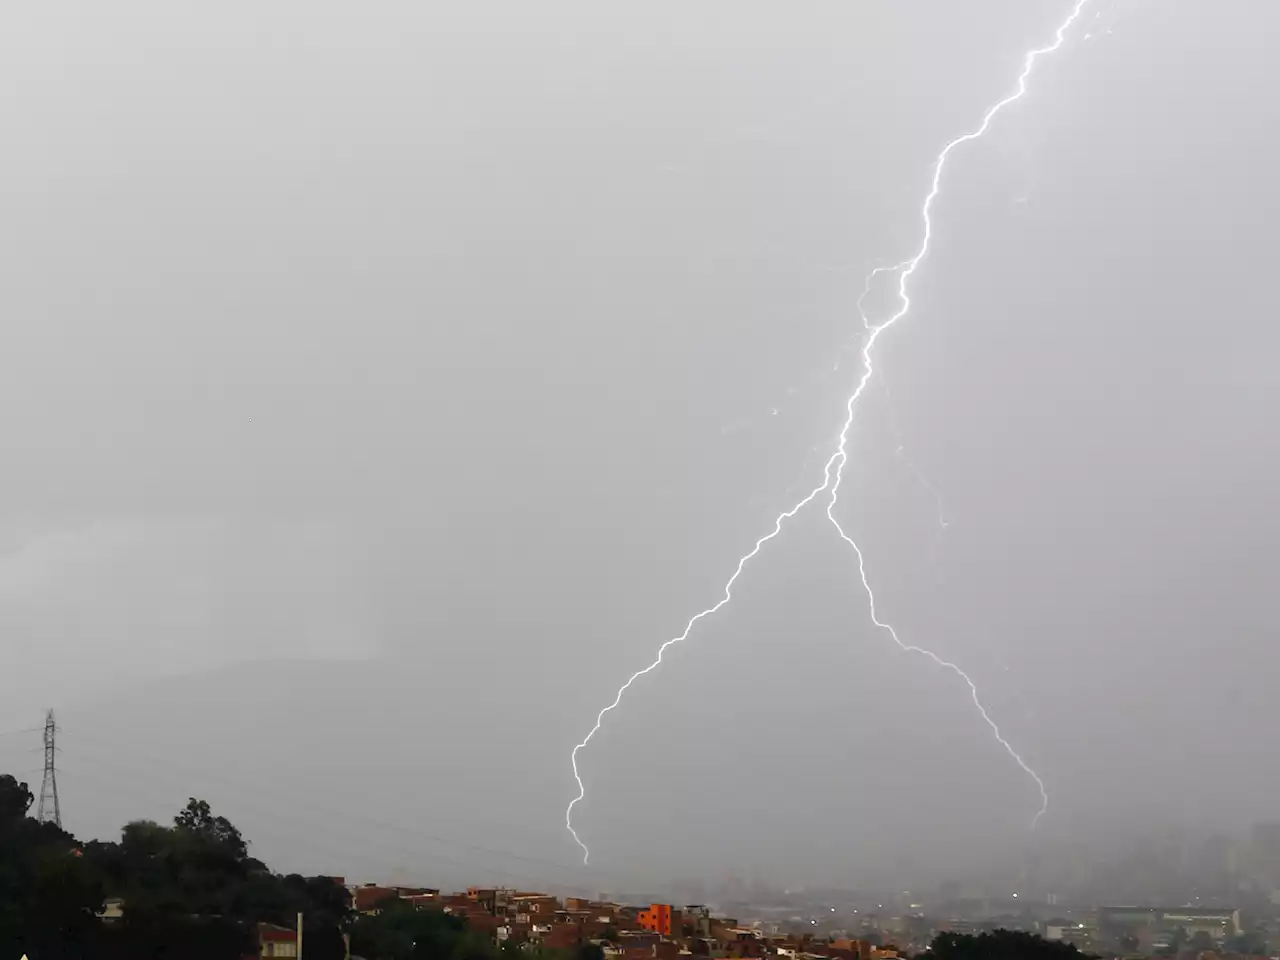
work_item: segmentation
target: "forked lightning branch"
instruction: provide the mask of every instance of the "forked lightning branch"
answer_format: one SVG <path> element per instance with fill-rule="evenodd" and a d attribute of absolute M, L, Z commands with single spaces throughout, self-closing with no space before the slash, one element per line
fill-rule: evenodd
<path fill-rule="evenodd" d="M 835 449 L 825 465 L 821 483 L 794 505 L 776 517 L 772 527 L 739 560 L 717 603 L 692 616 L 681 633 L 661 644 L 653 661 L 627 678 L 611 702 L 601 710 L 588 734 L 572 749 L 571 764 L 578 791 L 566 809 L 566 827 L 583 851 L 585 864 L 589 862 L 589 849 L 572 825 L 573 810 L 585 797 L 586 791 L 579 767 L 579 754 L 600 730 L 606 716 L 618 707 L 634 682 L 660 667 L 666 650 L 687 638 L 698 623 L 711 616 L 731 601 L 735 584 L 745 568 L 782 529 L 786 522 L 826 493 L 826 516 L 839 536 L 854 552 L 858 577 L 867 595 L 870 619 L 903 651 L 917 654 L 957 676 L 966 685 L 978 713 L 1000 747 L 1036 783 L 1041 803 L 1032 821 L 1033 827 L 1048 809 L 1049 797 L 1043 780 L 1010 744 L 984 705 L 973 679 L 959 666 L 926 649 L 903 642 L 894 628 L 879 617 L 874 593 L 867 574 L 863 552 L 837 519 L 835 511 L 848 458 L 849 437 L 861 399 L 874 374 L 873 351 L 880 336 L 910 313 L 910 282 L 929 253 L 933 232 L 933 206 L 940 193 L 948 161 L 957 148 L 983 137 L 1002 110 L 1026 95 L 1028 82 L 1038 60 L 1060 49 L 1090 0 L 1077 0 L 1066 18 L 1058 27 L 1050 43 L 1027 53 L 1013 91 L 988 109 L 975 129 L 946 143 L 934 162 L 930 187 L 921 205 L 922 239 L 914 256 L 891 267 L 876 268 L 867 278 L 867 290 L 879 275 L 896 275 L 896 308 L 887 318 L 875 322 L 859 309 L 867 332 L 861 350 L 861 374 L 846 404 L 846 415 Z"/>

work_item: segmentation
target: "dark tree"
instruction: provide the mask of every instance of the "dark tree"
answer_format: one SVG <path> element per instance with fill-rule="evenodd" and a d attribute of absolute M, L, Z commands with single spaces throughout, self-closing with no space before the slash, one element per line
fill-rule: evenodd
<path fill-rule="evenodd" d="M 50 824 L 41 824 L 27 816 L 34 798 L 26 783 L 0 775 L 0 959 L 27 955 L 33 960 L 180 960 L 218 960 L 255 953 L 255 925 L 262 921 L 291 927 L 301 912 L 305 923 L 308 960 L 340 960 L 345 956 L 344 931 L 352 930 L 356 952 L 386 960 L 500 960 L 490 939 L 468 930 L 464 921 L 441 912 L 419 911 L 395 899 L 379 915 L 353 921 L 348 890 L 331 879 L 277 875 L 247 854 L 248 842 L 230 821 L 214 814 L 207 802 L 193 798 L 169 826 L 139 820 L 124 826 L 119 842 L 78 844 L 73 836 Z M 123 917 L 108 923 L 99 917 L 105 895 L 123 900 Z M 580 960 L 567 955 L 546 953 L 547 960 Z"/>
<path fill-rule="evenodd" d="M 39 823 L 27 816 L 34 797 L 27 785 L 7 775 L 0 777 L 0 956 L 20 956 L 25 953 L 39 960 L 77 955 L 97 924 L 96 915 L 102 904 L 102 890 L 73 837 L 53 824 Z"/>
<path fill-rule="evenodd" d="M 991 933 L 984 933 L 976 936 L 950 933 L 939 934 L 930 945 L 930 955 L 938 960 L 1074 960 L 1083 960 L 1086 956 L 1073 945 L 1044 939 L 1036 935 L 1018 931 L 998 930 Z"/>
<path fill-rule="evenodd" d="M 223 852 L 226 856 L 242 862 L 247 856 L 247 846 L 238 830 L 224 817 L 214 817 L 208 802 L 191 798 L 187 806 L 175 819 L 175 826 L 179 831 L 196 838 Z"/>
<path fill-rule="evenodd" d="M 418 910 L 404 901 L 393 898 L 380 905 L 378 914 L 359 916 L 351 928 L 352 954 L 375 957 L 381 960 L 473 960 L 480 957 L 492 959 L 497 953 L 487 939 L 470 935 L 463 920 L 437 910 Z"/>
<path fill-rule="evenodd" d="M 25 818 L 35 798 L 25 782 L 20 783 L 12 775 L 0 775 L 0 830 L 11 827 Z"/>

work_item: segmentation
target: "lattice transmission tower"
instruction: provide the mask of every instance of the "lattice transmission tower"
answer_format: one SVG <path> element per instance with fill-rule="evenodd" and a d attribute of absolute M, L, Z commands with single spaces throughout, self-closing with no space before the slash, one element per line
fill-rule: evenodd
<path fill-rule="evenodd" d="M 44 775 L 37 810 L 37 821 L 42 822 L 51 822 L 61 829 L 61 819 L 56 776 L 56 740 L 57 726 L 54 712 L 51 708 L 47 713 L 43 736 L 44 750 Z"/>

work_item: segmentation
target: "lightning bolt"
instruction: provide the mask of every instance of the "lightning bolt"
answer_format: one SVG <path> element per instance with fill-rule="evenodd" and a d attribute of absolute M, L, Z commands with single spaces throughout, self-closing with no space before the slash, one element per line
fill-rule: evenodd
<path fill-rule="evenodd" d="M 676 643 L 685 640 L 698 622 L 716 613 L 732 599 L 732 589 L 748 562 L 761 552 L 764 545 L 779 535 L 785 522 L 793 517 L 832 485 L 832 470 L 840 455 L 838 450 L 827 462 L 822 483 L 788 510 L 778 515 L 771 530 L 756 541 L 752 549 L 740 558 L 734 572 L 725 584 L 722 597 L 718 602 L 694 615 L 687 623 L 681 634 L 668 640 L 661 645 L 654 660 L 647 666 L 633 674 L 619 689 L 613 702 L 600 711 L 592 728 L 583 740 L 574 747 L 571 756 L 573 774 L 579 789 L 578 795 L 571 800 L 566 810 L 566 827 L 585 854 L 583 864 L 589 863 L 589 850 L 572 826 L 572 810 L 585 796 L 585 786 L 581 778 L 577 761 L 578 755 L 600 729 L 606 715 L 619 706 L 624 695 L 635 681 L 653 671 L 662 663 L 665 652 Z"/>
<path fill-rule="evenodd" d="M 578 795 L 569 802 L 565 815 L 566 828 L 584 853 L 583 864 L 589 863 L 589 849 L 572 826 L 573 808 L 586 797 L 577 757 L 598 732 L 607 714 L 616 709 L 634 682 L 660 667 L 667 649 L 686 639 L 701 620 L 711 616 L 731 601 L 733 588 L 748 562 L 781 533 L 784 524 L 826 491 L 830 493 L 825 513 L 841 539 L 853 548 L 862 585 L 867 595 L 870 619 L 874 625 L 886 632 L 901 651 L 918 654 L 958 676 L 968 686 L 974 705 L 998 743 L 1039 788 L 1041 804 L 1032 821 L 1033 828 L 1048 808 L 1049 798 L 1044 781 L 1013 748 L 989 714 L 971 677 L 959 666 L 922 647 L 904 643 L 893 626 L 879 618 L 874 591 L 868 579 L 863 551 L 846 532 L 834 514 L 848 458 L 848 443 L 858 404 L 874 374 L 873 351 L 881 336 L 910 312 L 909 284 L 929 252 L 933 234 L 932 208 L 939 194 L 946 165 L 956 148 L 983 137 L 1001 111 L 1025 96 L 1029 80 L 1037 61 L 1063 47 L 1068 33 L 1091 0 L 1077 0 L 1048 45 L 1027 52 L 1013 92 L 991 106 L 974 129 L 948 142 L 935 159 L 930 187 L 921 208 L 924 235 L 914 256 L 893 266 L 874 268 L 866 279 L 864 290 L 857 304 L 867 332 L 860 353 L 862 373 L 846 404 L 846 414 L 835 451 L 825 465 L 822 483 L 793 506 L 776 517 L 772 528 L 739 560 L 718 602 L 691 617 L 682 633 L 663 643 L 652 663 L 635 673 L 620 687 L 613 701 L 598 713 L 594 726 L 570 754 Z M 897 309 L 881 322 L 873 324 L 861 307 L 877 276 L 897 274 Z"/>

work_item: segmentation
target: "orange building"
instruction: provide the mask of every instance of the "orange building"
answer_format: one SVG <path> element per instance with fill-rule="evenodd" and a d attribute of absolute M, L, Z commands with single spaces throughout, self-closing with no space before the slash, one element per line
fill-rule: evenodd
<path fill-rule="evenodd" d="M 668 938 L 681 935 L 682 931 L 682 921 L 681 912 L 668 904 L 656 904 L 651 904 L 649 909 L 641 911 L 637 918 L 638 924 L 642 929 L 657 933 Z"/>

